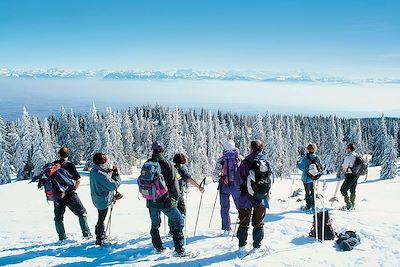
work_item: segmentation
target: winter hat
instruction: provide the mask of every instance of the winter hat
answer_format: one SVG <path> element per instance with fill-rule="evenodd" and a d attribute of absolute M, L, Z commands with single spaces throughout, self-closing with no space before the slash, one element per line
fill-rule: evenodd
<path fill-rule="evenodd" d="M 224 141 L 223 147 L 224 151 L 234 150 L 236 146 L 235 147 L 235 143 L 231 138 L 229 141 L 228 139 L 225 143 Z"/>
<path fill-rule="evenodd" d="M 160 141 L 156 141 L 154 142 L 153 142 L 152 146 L 152 150 L 155 151 L 162 151 L 164 147 L 162 143 Z"/>

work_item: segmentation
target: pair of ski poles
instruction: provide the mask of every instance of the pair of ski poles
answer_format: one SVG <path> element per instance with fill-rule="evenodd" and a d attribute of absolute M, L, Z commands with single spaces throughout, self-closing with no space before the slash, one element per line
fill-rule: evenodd
<path fill-rule="evenodd" d="M 313 182 L 314 196 L 314 220 L 315 234 L 316 242 L 319 242 L 318 227 L 318 209 L 316 204 L 317 186 L 317 182 L 319 181 L 315 181 Z M 324 178 L 323 183 L 323 191 L 322 210 L 322 220 L 321 239 L 321 243 L 325 242 L 324 241 L 325 233 L 325 195 L 326 185 L 326 181 Z"/>

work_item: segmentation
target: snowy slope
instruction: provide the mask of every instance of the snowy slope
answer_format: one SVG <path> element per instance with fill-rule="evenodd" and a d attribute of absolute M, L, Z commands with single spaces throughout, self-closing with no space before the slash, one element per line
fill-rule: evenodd
<path fill-rule="evenodd" d="M 363 243 L 351 252 L 340 252 L 332 241 L 327 241 L 323 244 L 314 244 L 314 239 L 306 237 L 311 226 L 312 216 L 299 211 L 298 207 L 302 204 L 293 199 L 288 202 L 291 186 L 291 180 L 277 180 L 272 190 L 271 208 L 266 215 L 264 246 L 269 247 L 272 253 L 262 258 L 244 262 L 236 258 L 237 240 L 231 241 L 231 237 L 220 237 L 218 204 L 210 229 L 208 225 L 216 190 L 216 184 L 211 183 L 207 185 L 204 195 L 197 236 L 192 237 L 200 194 L 195 188 L 189 192 L 188 215 L 188 232 L 189 236 L 187 250 L 200 250 L 200 256 L 194 259 L 180 259 L 171 257 L 170 253 L 158 255 L 153 253 L 149 234 L 150 222 L 144 200 L 139 200 L 137 194 L 136 179 L 130 176 L 124 178 L 120 191 L 125 197 L 115 206 L 112 225 L 112 235 L 118 238 L 117 243 L 109 247 L 101 248 L 94 246 L 94 241 L 82 241 L 77 218 L 68 210 L 65 216 L 65 224 L 68 236 L 72 241 L 65 244 L 58 244 L 53 224 L 53 212 L 52 205 L 45 202 L 43 192 L 36 189 L 36 185 L 24 181 L 0 186 L 0 266 L 8 265 L 13 266 L 98 266 L 121 265 L 140 266 L 203 266 L 207 265 L 220 266 L 308 266 L 400 266 L 400 205 L 398 205 L 400 185 L 400 179 L 382 181 L 377 179 L 379 168 L 371 168 L 368 182 L 359 184 L 355 212 L 332 210 L 335 231 L 356 230 L 361 237 Z M 88 211 L 88 219 L 93 232 L 97 213 L 91 202 L 87 174 L 82 172 L 85 176 L 78 192 Z M 336 185 L 335 180 L 331 177 L 327 177 L 327 199 L 332 198 Z M 301 182 L 296 179 L 293 189 L 302 188 Z M 237 213 L 233 208 L 232 221 L 236 220 Z M 164 244 L 172 250 L 172 241 Z M 342 198 L 334 208 L 344 204 Z M 318 192 L 322 192 L 322 183 Z M 160 232 L 164 234 L 163 225 Z"/>

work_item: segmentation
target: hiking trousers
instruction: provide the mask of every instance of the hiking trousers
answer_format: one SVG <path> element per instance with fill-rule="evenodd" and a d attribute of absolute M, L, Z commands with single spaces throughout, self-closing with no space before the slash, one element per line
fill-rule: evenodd
<path fill-rule="evenodd" d="M 187 216 L 186 215 L 186 207 L 184 199 L 184 193 L 181 193 L 181 197 L 178 200 L 177 204 L 177 208 L 183 217 Z M 170 235 L 173 235 L 173 227 L 174 223 L 173 223 L 172 219 L 169 218 L 168 220 L 169 232 Z"/>
<path fill-rule="evenodd" d="M 239 247 L 243 247 L 247 244 L 248 230 L 250 222 L 250 218 L 252 220 L 253 232 L 253 248 L 260 248 L 262 239 L 264 238 L 264 228 L 263 230 L 264 222 L 264 218 L 266 213 L 266 209 L 263 203 L 253 208 L 243 208 L 239 209 L 239 227 L 237 233 L 237 237 L 239 241 Z"/>
<path fill-rule="evenodd" d="M 348 191 L 350 191 L 351 197 L 351 198 L 355 199 L 356 189 L 358 180 L 358 176 L 351 174 L 346 174 L 345 179 L 342 185 L 340 190 L 342 195 L 346 198 L 348 198 Z"/>
<path fill-rule="evenodd" d="M 312 182 L 310 183 L 302 183 L 304 184 L 305 194 L 306 205 L 306 209 L 314 208 L 315 205 L 314 200 L 314 183 Z"/>
<path fill-rule="evenodd" d="M 98 219 L 95 228 L 96 239 L 97 241 L 101 241 L 105 239 L 106 238 L 105 233 L 104 221 L 105 221 L 107 213 L 108 213 L 108 208 L 101 210 L 98 209 Z"/>
<path fill-rule="evenodd" d="M 77 217 L 78 215 L 80 226 L 82 231 L 83 237 L 90 237 L 91 233 L 88 226 L 86 214 L 86 210 L 80 200 L 77 194 L 74 192 L 67 195 L 58 202 L 54 202 L 54 213 L 55 217 L 54 218 L 56 230 L 58 234 L 60 240 L 66 239 L 65 230 L 63 220 L 65 211 L 67 206 Z"/>
<path fill-rule="evenodd" d="M 235 186 L 233 182 L 228 182 L 228 184 L 226 184 L 221 181 L 220 184 L 220 203 L 221 209 L 220 211 L 222 223 L 222 230 L 231 230 L 231 221 L 229 212 L 230 208 L 230 196 L 232 196 L 235 204 L 236 208 L 237 209 L 239 201 L 240 191 Z"/>
<path fill-rule="evenodd" d="M 149 207 L 149 212 L 151 220 L 151 232 L 150 232 L 152 239 L 152 243 L 155 249 L 159 250 L 164 247 L 159 233 L 159 229 L 161 222 L 160 214 L 163 213 L 172 221 L 173 233 L 173 240 L 175 249 L 178 253 L 184 250 L 183 246 L 184 236 L 182 231 L 184 227 L 184 221 L 182 216 L 178 209 L 175 207 L 164 209 L 160 209 L 152 207 Z"/>

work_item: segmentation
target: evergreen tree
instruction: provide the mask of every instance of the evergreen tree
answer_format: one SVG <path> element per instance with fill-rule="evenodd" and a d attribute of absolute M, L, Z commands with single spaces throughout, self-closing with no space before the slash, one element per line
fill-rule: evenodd
<path fill-rule="evenodd" d="M 42 150 L 43 137 L 37 117 L 33 117 L 32 122 L 32 154 L 33 174 L 37 175 L 41 173 L 43 169 L 43 167 L 47 162 Z"/>
<path fill-rule="evenodd" d="M 68 146 L 70 140 L 69 133 L 69 124 L 68 117 L 67 115 L 64 107 L 61 108 L 61 113 L 59 121 L 58 134 L 58 143 L 61 147 L 66 146 Z"/>
<path fill-rule="evenodd" d="M 79 164 L 82 159 L 83 153 L 83 146 L 84 148 L 83 139 L 83 135 L 82 135 L 78 119 L 74 114 L 72 110 L 68 118 L 68 126 L 66 127 L 67 133 L 67 138 L 66 145 L 69 149 L 69 161 L 70 161 L 75 164 Z"/>
<path fill-rule="evenodd" d="M 131 166 L 135 164 L 134 141 L 133 132 L 133 128 L 132 123 L 130 119 L 128 111 L 125 111 L 124 114 L 121 127 L 121 131 L 123 147 L 124 154 L 125 160 L 128 163 L 126 164 Z M 132 172 L 132 170 L 129 171 Z"/>
<path fill-rule="evenodd" d="M 91 162 L 93 157 L 96 152 L 100 152 L 102 147 L 101 136 L 99 132 L 101 129 L 101 122 L 99 118 L 95 104 L 93 103 L 92 107 L 90 108 L 89 113 L 85 115 L 84 122 L 84 158 L 86 162 Z"/>
<path fill-rule="evenodd" d="M 383 156 L 385 150 L 385 146 L 387 142 L 387 129 L 384 116 L 382 115 L 380 122 L 378 127 L 376 127 L 374 139 L 373 144 L 372 158 L 372 162 L 375 166 L 379 166 L 382 164 Z"/>
<path fill-rule="evenodd" d="M 5 125 L 1 116 L 0 117 L 0 184 L 9 183 L 11 182 L 11 156 L 8 152 L 8 148 L 9 144 L 7 142 L 7 133 Z"/>
<path fill-rule="evenodd" d="M 45 118 L 43 122 L 42 132 L 43 136 L 43 139 L 41 145 L 41 149 L 46 160 L 46 162 L 50 162 L 56 158 L 57 156 L 56 152 L 56 148 L 54 146 L 50 131 L 50 126 L 47 118 Z"/>
<path fill-rule="evenodd" d="M 396 177 L 397 175 L 396 164 L 397 155 L 396 144 L 392 136 L 390 134 L 386 139 L 386 143 L 383 155 L 380 177 L 382 179 L 391 179 Z"/>
<path fill-rule="evenodd" d="M 23 107 L 23 112 L 21 120 L 18 124 L 18 130 L 17 136 L 14 137 L 15 145 L 15 158 L 14 162 L 17 173 L 17 180 L 29 179 L 31 176 L 31 172 L 33 168 L 31 160 L 32 154 L 32 129 L 31 120 L 29 115 L 25 107 Z"/>
<path fill-rule="evenodd" d="M 263 141 L 265 140 L 265 134 L 263 125 L 262 118 L 260 114 L 258 114 L 255 119 L 252 126 L 251 138 L 252 140 L 259 139 Z"/>

